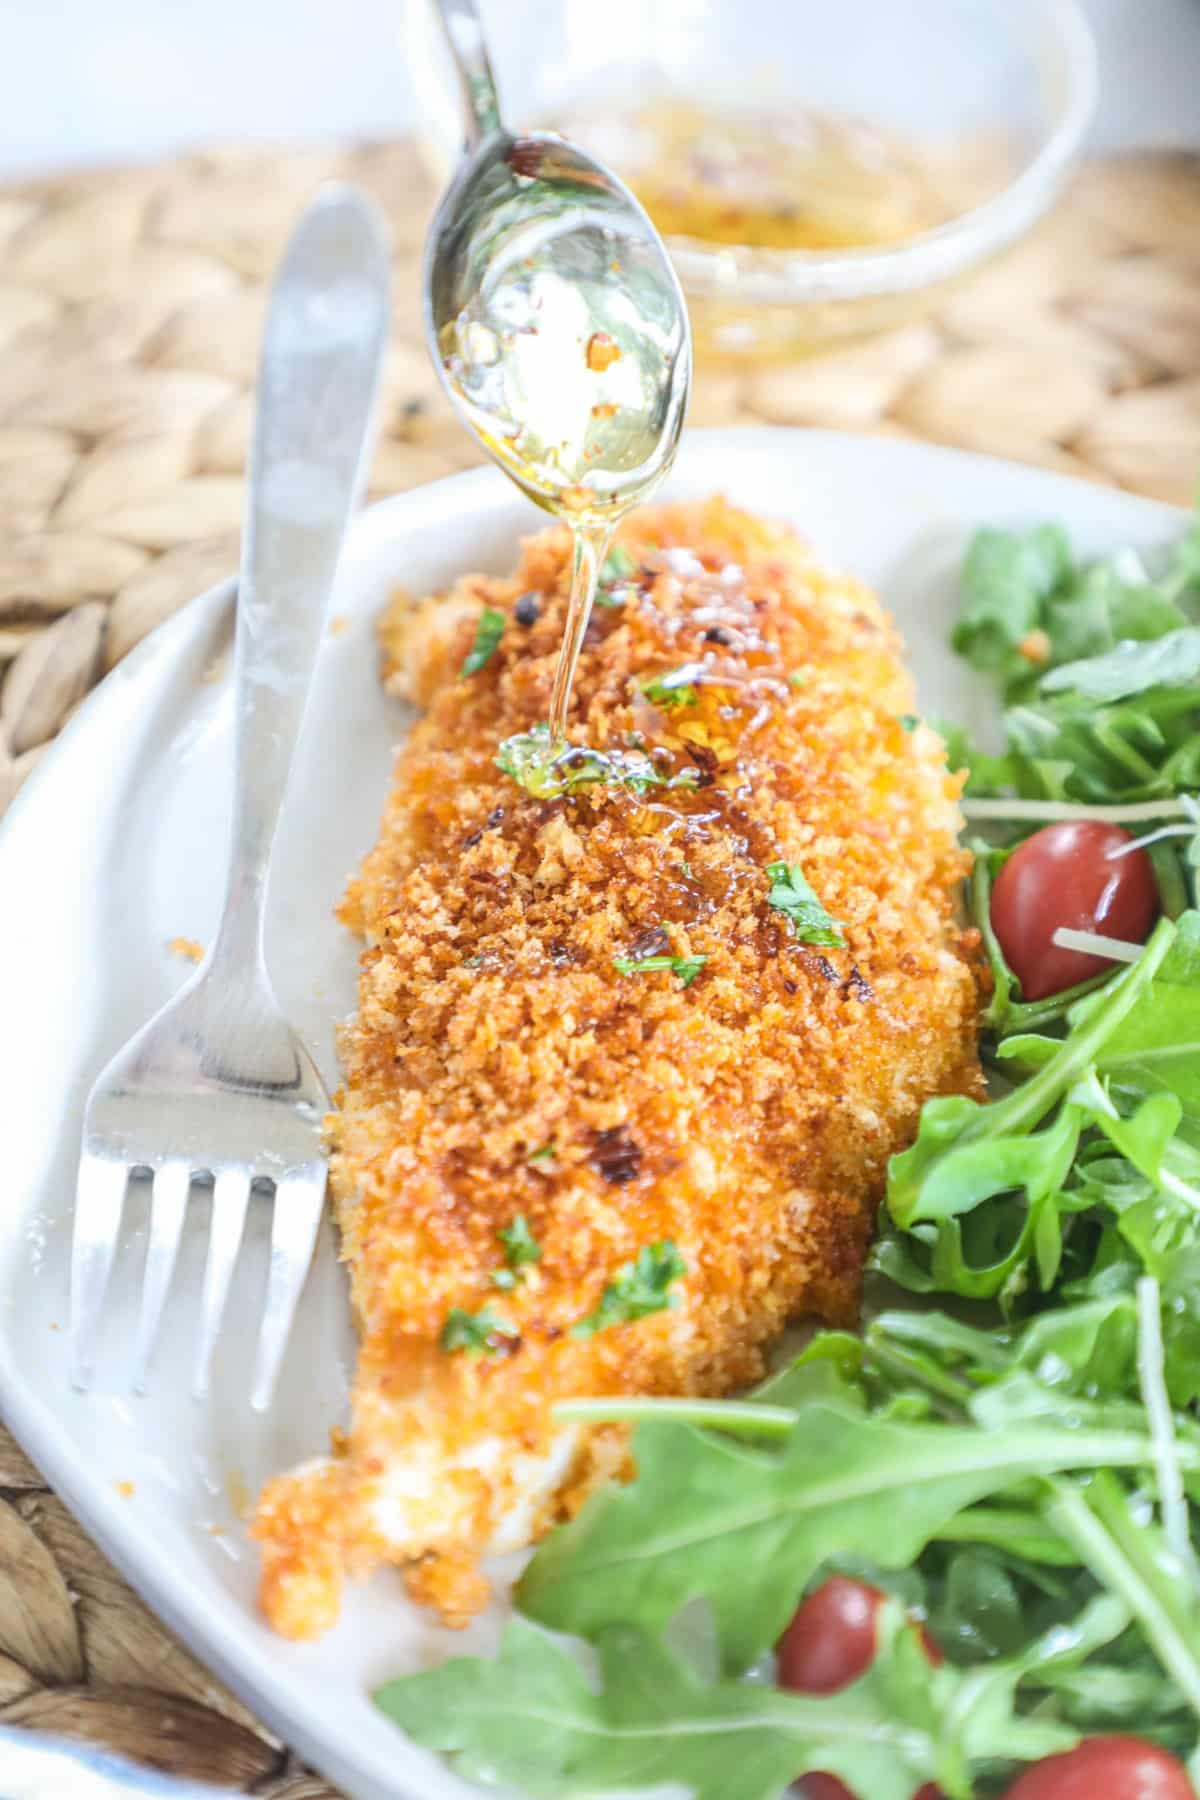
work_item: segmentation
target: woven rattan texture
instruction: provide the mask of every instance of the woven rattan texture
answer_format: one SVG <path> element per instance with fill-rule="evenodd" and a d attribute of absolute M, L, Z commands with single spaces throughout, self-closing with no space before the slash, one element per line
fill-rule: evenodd
<path fill-rule="evenodd" d="M 156 624 L 235 566 L 252 379 L 267 279 L 293 220 L 318 181 L 336 175 L 362 182 L 386 207 L 396 242 L 395 324 L 372 495 L 404 489 L 473 462 L 473 450 L 442 398 L 421 341 L 417 259 L 430 193 L 415 152 L 403 143 L 281 153 L 233 148 L 144 169 L 48 179 L 0 190 L 0 814 L 87 690 Z M 1186 504 L 1200 465 L 1200 156 L 1172 152 L 1089 166 L 1054 215 L 1014 252 L 956 290 L 936 318 L 790 367 L 701 370 L 691 412 L 692 423 L 817 425 L 920 438 L 1001 454 Z M 16 1448 L 0 1431 L 0 1718 L 94 1739 L 172 1771 L 281 1800 L 328 1800 L 333 1790 L 293 1765 L 284 1749 L 149 1616 Z"/>

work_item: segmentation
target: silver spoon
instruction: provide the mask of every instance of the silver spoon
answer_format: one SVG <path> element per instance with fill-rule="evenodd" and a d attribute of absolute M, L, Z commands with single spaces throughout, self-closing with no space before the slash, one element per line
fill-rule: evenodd
<path fill-rule="evenodd" d="M 436 0 L 462 86 L 466 121 L 465 160 L 438 208 L 427 240 L 425 270 L 426 327 L 434 359 L 453 401 L 488 452 L 535 502 L 594 529 L 611 525 L 627 509 L 646 497 L 674 460 L 692 375 L 690 334 L 683 294 L 658 232 L 632 194 L 603 164 L 553 133 L 513 137 L 504 127 L 475 0 Z"/>

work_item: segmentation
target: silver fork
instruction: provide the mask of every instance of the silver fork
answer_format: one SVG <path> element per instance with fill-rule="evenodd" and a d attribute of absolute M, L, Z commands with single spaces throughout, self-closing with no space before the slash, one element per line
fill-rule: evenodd
<path fill-rule="evenodd" d="M 212 1177 L 211 1218 L 193 1393 L 204 1395 L 253 1185 L 270 1182 L 275 1189 L 269 1265 L 252 1398 L 258 1411 L 268 1406 L 322 1215 L 326 1175 L 319 1135 L 329 1099 L 314 1062 L 278 1008 L 263 956 L 263 917 L 269 859 L 344 534 L 363 472 L 389 316 L 389 269 L 385 230 L 372 203 L 350 187 L 323 190 L 297 226 L 272 288 L 259 369 L 237 603 L 235 806 L 225 904 L 214 944 L 193 978 L 106 1066 L 88 1097 L 78 1178 L 71 1270 L 72 1381 L 86 1391 L 129 1179 L 139 1169 L 152 1174 L 151 1213 L 134 1358 L 134 1385 L 142 1392 L 172 1278 L 193 1179 Z"/>

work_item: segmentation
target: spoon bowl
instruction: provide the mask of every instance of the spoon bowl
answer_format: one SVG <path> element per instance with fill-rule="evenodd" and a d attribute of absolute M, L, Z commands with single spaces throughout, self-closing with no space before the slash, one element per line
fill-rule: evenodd
<path fill-rule="evenodd" d="M 602 163 L 553 133 L 512 136 L 502 126 L 474 6 L 463 0 L 443 0 L 441 10 L 467 99 L 467 157 L 439 206 L 427 240 L 425 278 L 426 329 L 435 363 L 455 405 L 486 450 L 536 503 L 553 511 L 608 523 L 647 496 L 674 459 L 691 383 L 690 333 L 683 294 L 658 233 L 633 195 Z"/>

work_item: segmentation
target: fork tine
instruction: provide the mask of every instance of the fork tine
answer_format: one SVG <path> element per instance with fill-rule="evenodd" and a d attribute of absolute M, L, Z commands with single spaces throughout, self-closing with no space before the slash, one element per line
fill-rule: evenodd
<path fill-rule="evenodd" d="M 163 1164 L 154 1172 L 149 1240 L 143 1278 L 142 1298 L 134 1360 L 134 1391 L 145 1393 L 149 1365 L 174 1269 L 182 1233 L 190 1183 L 190 1166 L 185 1161 L 174 1159 Z"/>
<path fill-rule="evenodd" d="M 71 1264 L 70 1291 L 71 1379 L 77 1390 L 86 1391 L 92 1376 L 92 1351 L 118 1238 L 128 1178 L 126 1165 L 83 1151 L 78 1171 Z"/>
<path fill-rule="evenodd" d="M 212 1225 L 202 1293 L 200 1341 L 193 1380 L 193 1398 L 202 1399 L 207 1392 L 212 1360 L 234 1266 L 242 1236 L 250 1189 L 250 1175 L 247 1170 L 232 1168 L 219 1171 L 215 1177 L 212 1207 Z"/>
<path fill-rule="evenodd" d="M 311 1263 L 316 1236 L 324 1210 L 325 1176 L 323 1168 L 317 1176 L 286 1176 L 276 1184 L 267 1292 L 259 1339 L 256 1370 L 251 1403 L 254 1410 L 263 1413 L 270 1404 L 297 1304 Z"/>

